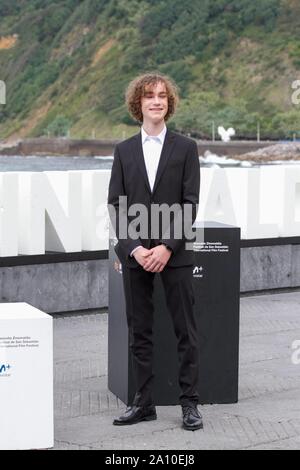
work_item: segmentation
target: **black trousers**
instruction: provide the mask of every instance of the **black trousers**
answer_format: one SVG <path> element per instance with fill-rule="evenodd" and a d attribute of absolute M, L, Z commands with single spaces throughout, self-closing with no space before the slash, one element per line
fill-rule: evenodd
<path fill-rule="evenodd" d="M 127 322 L 129 330 L 130 344 L 133 361 L 133 366 L 137 390 L 133 404 L 139 406 L 149 405 L 153 403 L 152 393 L 153 377 L 152 363 L 153 351 L 153 339 L 152 335 L 153 321 L 153 284 L 155 273 L 145 271 L 141 266 L 130 268 L 123 266 L 123 279 L 126 303 Z M 198 382 L 198 361 L 199 357 L 197 343 L 196 324 L 193 307 L 194 303 L 192 266 L 188 266 L 172 268 L 166 266 L 160 274 L 163 283 L 168 309 L 172 318 L 178 346 L 179 374 L 179 384 L 181 389 L 180 404 L 183 405 L 191 402 L 198 403 L 199 399 L 197 388 Z"/>

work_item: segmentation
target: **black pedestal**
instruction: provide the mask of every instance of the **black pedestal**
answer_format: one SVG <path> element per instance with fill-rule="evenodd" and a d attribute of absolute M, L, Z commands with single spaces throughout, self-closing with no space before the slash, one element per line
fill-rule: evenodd
<path fill-rule="evenodd" d="M 239 337 L 239 290 L 240 268 L 240 228 L 214 222 L 205 222 L 204 227 L 204 243 L 194 243 L 195 261 L 193 272 L 195 299 L 195 313 L 198 324 L 199 350 L 199 387 L 200 403 L 232 403 L 238 401 L 238 359 Z M 135 393 L 135 388 L 126 318 L 121 265 L 114 251 L 114 240 L 110 240 L 109 255 L 109 315 L 108 348 L 108 388 L 125 403 L 130 404 Z M 179 404 L 178 368 L 176 339 L 171 318 L 167 309 L 162 283 L 159 274 L 156 274 L 154 284 L 154 389 L 153 394 L 156 405 Z M 203 224 L 196 224 L 200 231 Z"/>

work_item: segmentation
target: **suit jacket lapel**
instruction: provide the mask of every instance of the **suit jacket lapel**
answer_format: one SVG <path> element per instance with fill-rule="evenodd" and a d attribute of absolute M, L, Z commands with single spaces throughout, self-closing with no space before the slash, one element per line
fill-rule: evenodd
<path fill-rule="evenodd" d="M 175 140 L 176 135 L 167 129 L 164 142 L 162 149 L 153 189 L 151 192 L 151 190 L 148 178 L 145 162 L 142 145 L 141 132 L 136 135 L 133 140 L 134 144 L 134 155 L 138 166 L 145 181 L 148 191 L 152 194 L 154 193 L 159 183 L 161 177 L 165 168 L 174 146 Z"/>
<path fill-rule="evenodd" d="M 174 147 L 175 139 L 176 135 L 167 129 L 164 142 L 162 149 L 158 167 L 152 193 L 153 195 L 158 185 L 161 177 L 166 166 L 168 160 Z"/>
<path fill-rule="evenodd" d="M 151 193 L 151 190 L 148 178 L 145 162 L 143 151 L 141 133 L 140 131 L 137 135 L 135 135 L 133 140 L 134 144 L 134 155 L 136 160 L 137 166 L 138 166 L 145 181 L 145 183 L 149 192 Z"/>

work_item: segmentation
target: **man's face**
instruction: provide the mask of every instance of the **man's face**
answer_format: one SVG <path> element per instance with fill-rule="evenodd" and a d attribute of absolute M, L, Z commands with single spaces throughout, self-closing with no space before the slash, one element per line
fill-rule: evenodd
<path fill-rule="evenodd" d="M 159 82 L 153 85 L 147 85 L 145 88 L 145 93 L 141 100 L 141 106 L 143 117 L 143 121 L 149 121 L 156 124 L 163 120 L 168 110 L 168 102 L 167 91 L 164 83 Z"/>

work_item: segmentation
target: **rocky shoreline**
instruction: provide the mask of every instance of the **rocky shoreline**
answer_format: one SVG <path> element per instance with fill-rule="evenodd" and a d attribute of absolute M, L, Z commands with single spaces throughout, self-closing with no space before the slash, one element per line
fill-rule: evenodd
<path fill-rule="evenodd" d="M 287 143 L 280 143 L 273 145 L 240 155 L 235 155 L 231 158 L 242 161 L 246 160 L 252 162 L 258 163 L 262 162 L 283 161 L 289 161 L 293 160 L 295 161 L 300 160 L 300 142 L 289 142 Z"/>

